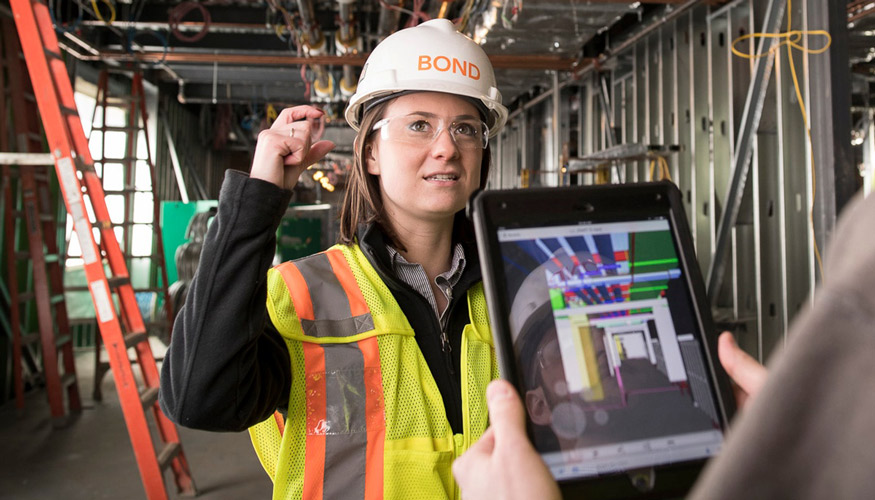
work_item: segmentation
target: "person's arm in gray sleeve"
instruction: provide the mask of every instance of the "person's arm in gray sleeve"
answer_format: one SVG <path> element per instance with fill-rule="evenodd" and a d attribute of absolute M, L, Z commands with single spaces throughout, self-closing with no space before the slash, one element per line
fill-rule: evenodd
<path fill-rule="evenodd" d="M 268 319 L 266 307 L 266 273 L 272 264 L 276 243 L 276 230 L 289 203 L 291 192 L 268 182 L 250 178 L 244 173 L 228 170 L 221 191 L 218 210 L 207 232 L 197 271 L 190 286 L 186 300 L 175 321 L 171 342 L 162 365 L 160 396 L 161 408 L 170 419 L 183 426 L 214 431 L 239 431 L 263 420 L 279 406 L 287 405 L 291 376 L 289 355 L 284 342 Z"/>

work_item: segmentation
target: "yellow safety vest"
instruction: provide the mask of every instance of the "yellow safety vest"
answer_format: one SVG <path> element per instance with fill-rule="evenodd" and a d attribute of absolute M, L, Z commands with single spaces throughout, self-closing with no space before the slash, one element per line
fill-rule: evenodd
<path fill-rule="evenodd" d="M 413 329 L 387 287 L 358 246 L 337 245 L 324 252 L 275 267 L 269 271 L 267 307 L 272 321 L 285 340 L 290 354 L 292 382 L 287 418 L 278 414 L 249 429 L 252 441 L 261 463 L 274 482 L 274 499 L 431 499 L 460 498 L 451 471 L 451 463 L 482 435 L 488 425 L 485 388 L 498 374 L 482 283 L 471 288 L 467 294 L 470 322 L 463 330 L 461 357 L 463 432 L 454 436 L 447 419 L 442 397 L 415 339 Z"/>

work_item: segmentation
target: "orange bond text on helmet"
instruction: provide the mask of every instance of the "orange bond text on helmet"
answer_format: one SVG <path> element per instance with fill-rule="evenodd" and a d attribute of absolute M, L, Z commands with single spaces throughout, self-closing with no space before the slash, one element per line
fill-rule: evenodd
<path fill-rule="evenodd" d="M 428 71 L 433 70 L 441 72 L 450 72 L 462 75 L 475 80 L 479 80 L 481 75 L 479 67 L 472 62 L 460 60 L 454 57 L 438 56 L 434 57 L 427 55 L 420 55 L 418 59 L 418 71 Z"/>

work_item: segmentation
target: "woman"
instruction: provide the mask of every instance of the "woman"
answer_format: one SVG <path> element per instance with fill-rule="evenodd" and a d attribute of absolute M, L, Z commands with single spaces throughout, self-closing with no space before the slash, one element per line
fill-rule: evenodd
<path fill-rule="evenodd" d="M 389 36 L 370 55 L 345 116 L 356 131 L 355 160 L 341 214 L 341 243 L 322 253 L 269 269 L 275 246 L 275 233 L 300 173 L 334 147 L 328 140 L 311 143 L 308 119 L 322 116 L 317 109 L 303 106 L 284 110 L 269 130 L 260 133 L 250 176 L 229 171 L 222 188 L 218 213 L 208 233 L 199 266 L 162 367 L 161 405 L 168 417 L 182 425 L 210 430 L 250 430 L 258 456 L 274 481 L 274 498 L 458 498 L 450 463 L 484 432 L 487 422 L 484 390 L 497 371 L 471 229 L 462 212 L 470 195 L 486 183 L 490 159 L 488 141 L 503 126 L 506 116 L 488 58 L 479 46 L 456 31 L 448 20 L 434 20 Z"/>

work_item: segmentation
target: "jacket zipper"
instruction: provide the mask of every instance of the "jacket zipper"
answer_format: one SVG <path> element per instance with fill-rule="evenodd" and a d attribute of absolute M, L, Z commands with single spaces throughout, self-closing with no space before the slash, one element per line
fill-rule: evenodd
<path fill-rule="evenodd" d="M 384 281 L 394 281 L 401 290 L 406 290 L 406 293 L 412 293 L 420 297 L 425 303 L 428 309 L 432 310 L 431 305 L 417 292 L 412 287 L 396 277 L 390 272 L 377 265 L 379 261 L 374 250 L 367 245 L 367 249 L 363 248 L 371 257 L 369 260 L 378 272 Z M 447 369 L 450 374 L 450 390 L 454 392 L 455 378 L 456 373 L 454 368 L 451 350 L 451 345 L 447 333 L 440 323 L 439 318 L 435 318 L 440 335 L 441 350 Z M 453 296 L 451 288 L 448 294 L 448 318 L 452 318 L 454 304 L 452 300 Z M 463 427 L 464 427 L 465 416 L 461 414 Z M 451 395 L 451 400 L 455 400 L 454 395 Z M 433 313 L 430 317 L 434 318 Z"/>
<path fill-rule="evenodd" d="M 445 328 L 440 324 L 440 320 L 438 320 L 440 331 L 441 348 L 446 365 L 450 374 L 455 378 L 455 371 L 453 366 L 452 351 L 452 347 Z M 448 303 L 447 308 L 448 322 L 452 315 L 452 310 L 453 304 L 452 287 L 447 292 Z"/>

